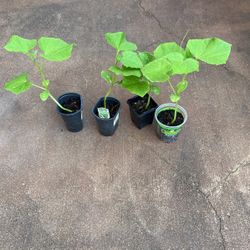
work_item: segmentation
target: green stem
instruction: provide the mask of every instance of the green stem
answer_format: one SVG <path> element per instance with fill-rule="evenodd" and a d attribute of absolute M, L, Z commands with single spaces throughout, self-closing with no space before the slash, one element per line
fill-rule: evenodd
<path fill-rule="evenodd" d="M 45 91 L 46 89 L 36 84 L 32 83 L 33 86 L 37 88 L 41 89 Z"/>
<path fill-rule="evenodd" d="M 146 110 L 147 110 L 150 104 L 150 102 L 151 98 L 149 94 L 148 95 L 147 103 L 145 109 Z"/>
<path fill-rule="evenodd" d="M 65 108 L 56 100 L 56 97 L 55 99 L 51 93 L 49 93 L 50 98 L 63 110 L 72 113 L 70 112 L 74 112 L 72 110 Z"/>
<path fill-rule="evenodd" d="M 172 124 L 174 124 L 176 120 L 177 116 L 178 106 L 177 107 L 178 103 L 178 101 L 175 105 L 174 113 L 174 117 L 171 123 Z"/>
<path fill-rule="evenodd" d="M 170 87 L 174 94 L 176 94 L 176 92 L 171 82 L 170 81 L 169 79 L 168 82 L 170 86 Z"/>
<path fill-rule="evenodd" d="M 111 84 L 109 89 L 104 98 L 104 107 L 106 110 L 107 106 L 107 97 L 112 93 L 113 87 L 115 85 Z"/>

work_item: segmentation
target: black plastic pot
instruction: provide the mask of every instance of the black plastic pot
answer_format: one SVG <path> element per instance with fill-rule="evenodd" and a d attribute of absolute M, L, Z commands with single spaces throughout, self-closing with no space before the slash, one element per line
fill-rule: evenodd
<path fill-rule="evenodd" d="M 80 100 L 80 109 L 72 113 L 67 112 L 63 110 L 58 106 L 57 107 L 57 112 L 60 114 L 64 121 L 67 129 L 71 132 L 78 132 L 82 130 L 83 128 L 83 99 L 81 95 L 77 93 L 65 93 L 58 98 L 58 102 L 61 104 L 66 102 L 73 97 L 74 98 L 79 98 Z"/>
<path fill-rule="evenodd" d="M 127 104 L 129 105 L 131 119 L 136 126 L 136 127 L 140 129 L 148 125 L 152 124 L 154 117 L 154 113 L 158 105 L 153 99 L 152 96 L 150 102 L 153 106 L 152 108 L 141 114 L 138 114 L 135 109 L 132 108 L 132 104 L 141 99 L 143 99 L 139 96 L 134 96 L 134 97 L 127 100 Z"/>
<path fill-rule="evenodd" d="M 95 119 L 100 133 L 105 136 L 112 136 L 116 130 L 118 126 L 119 122 L 119 113 L 121 104 L 120 103 L 118 100 L 112 97 L 107 97 L 107 104 L 110 103 L 114 105 L 118 105 L 119 107 L 117 112 L 112 118 L 108 119 L 104 119 L 99 117 L 98 114 L 98 108 L 103 107 L 104 96 L 103 98 L 100 98 L 92 110 L 92 115 L 93 115 Z"/>

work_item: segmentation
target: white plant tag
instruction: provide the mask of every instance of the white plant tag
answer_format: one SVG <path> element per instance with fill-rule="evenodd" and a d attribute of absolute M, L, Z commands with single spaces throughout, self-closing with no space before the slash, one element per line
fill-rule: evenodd
<path fill-rule="evenodd" d="M 118 121 L 119 117 L 119 112 L 114 120 L 113 126 L 115 126 Z"/>
<path fill-rule="evenodd" d="M 110 114 L 108 109 L 104 108 L 98 108 L 98 116 L 103 119 L 109 119 L 110 118 Z"/>

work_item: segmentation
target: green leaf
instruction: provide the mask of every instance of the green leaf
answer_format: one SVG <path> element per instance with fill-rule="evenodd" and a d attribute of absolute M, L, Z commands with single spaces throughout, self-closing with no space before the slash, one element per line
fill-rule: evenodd
<path fill-rule="evenodd" d="M 145 65 L 150 62 L 154 60 L 155 59 L 153 55 L 147 52 L 139 52 L 139 56 L 143 64 L 144 65 Z"/>
<path fill-rule="evenodd" d="M 184 91 L 185 91 L 188 86 L 188 81 L 187 80 L 183 80 L 177 84 L 176 87 L 176 91 L 177 95 L 179 95 Z"/>
<path fill-rule="evenodd" d="M 49 94 L 48 90 L 46 90 L 40 93 L 40 98 L 42 101 L 46 101 L 48 99 L 49 95 Z"/>
<path fill-rule="evenodd" d="M 50 81 L 48 80 L 44 80 L 43 82 L 42 80 L 42 84 L 46 89 L 49 85 Z"/>
<path fill-rule="evenodd" d="M 101 76 L 107 83 L 111 84 L 112 82 L 112 77 L 109 71 L 101 71 Z"/>
<path fill-rule="evenodd" d="M 169 75 L 171 72 L 171 65 L 166 59 L 162 58 L 161 59 L 157 59 L 147 64 L 142 68 L 142 72 L 143 74 L 149 81 L 154 82 L 164 82 L 168 80 L 169 79 Z"/>
<path fill-rule="evenodd" d="M 16 52 L 25 54 L 27 53 L 37 45 L 37 40 L 33 39 L 32 40 L 23 38 L 17 35 L 12 35 L 9 40 L 5 46 L 3 47 L 9 52 Z"/>
<path fill-rule="evenodd" d="M 161 44 L 154 50 L 154 54 L 155 58 L 160 58 L 164 57 L 170 53 L 176 52 L 184 54 L 184 49 L 180 47 L 177 43 L 173 42 L 169 42 Z"/>
<path fill-rule="evenodd" d="M 107 43 L 118 51 L 133 51 L 137 49 L 137 47 L 135 43 L 129 42 L 126 40 L 125 33 L 123 32 L 117 32 L 113 33 L 107 33 L 105 34 L 105 38 Z"/>
<path fill-rule="evenodd" d="M 74 45 L 66 43 L 66 42 L 59 38 L 47 37 L 41 37 L 38 41 L 39 48 L 43 51 L 43 54 L 41 54 L 42 57 L 49 61 L 64 61 L 70 58 L 72 53 L 72 50 Z"/>
<path fill-rule="evenodd" d="M 121 56 L 120 62 L 125 66 L 127 67 L 134 68 L 142 68 L 143 66 L 143 64 L 139 56 L 136 52 L 130 51 L 124 51 Z"/>
<path fill-rule="evenodd" d="M 199 62 L 196 60 L 192 58 L 189 58 L 185 59 L 183 55 L 183 54 L 176 52 L 172 52 L 174 53 L 170 53 L 164 58 L 168 59 L 171 64 L 172 68 L 172 75 L 183 74 L 188 74 L 197 71 L 199 71 Z"/>
<path fill-rule="evenodd" d="M 117 75 L 128 76 L 135 76 L 140 77 L 141 75 L 141 71 L 137 69 L 127 68 L 126 67 L 120 68 L 116 66 L 112 66 L 108 69 L 112 72 Z"/>
<path fill-rule="evenodd" d="M 133 51 L 137 49 L 137 45 L 135 43 L 129 42 L 125 40 L 126 41 L 123 41 L 119 47 L 119 51 Z"/>
<path fill-rule="evenodd" d="M 125 35 L 124 32 L 117 32 L 113 33 L 106 33 L 105 36 L 106 42 L 111 46 L 117 50 L 119 50 L 119 48 L 121 44 L 125 39 Z"/>
<path fill-rule="evenodd" d="M 160 87 L 158 86 L 156 86 L 152 85 L 150 91 L 156 95 L 159 95 L 161 91 Z"/>
<path fill-rule="evenodd" d="M 31 88 L 32 84 L 29 80 L 27 74 L 28 73 L 22 73 L 11 80 L 5 83 L 4 87 L 6 90 L 18 95 L 19 94 L 26 91 Z"/>
<path fill-rule="evenodd" d="M 232 45 L 220 39 L 216 38 L 207 38 L 205 39 L 192 39 L 188 41 L 187 46 L 190 52 L 195 58 L 205 62 L 209 64 L 217 65 L 224 64 L 226 63 L 230 54 Z"/>
<path fill-rule="evenodd" d="M 171 101 L 175 103 L 179 101 L 180 100 L 180 96 L 175 94 L 171 94 L 170 97 Z"/>
<path fill-rule="evenodd" d="M 122 88 L 126 89 L 133 94 L 137 95 L 142 97 L 149 92 L 150 88 L 148 82 L 144 81 L 141 81 L 140 78 L 134 76 L 130 76 L 128 77 L 124 77 L 123 81 L 122 82 Z"/>

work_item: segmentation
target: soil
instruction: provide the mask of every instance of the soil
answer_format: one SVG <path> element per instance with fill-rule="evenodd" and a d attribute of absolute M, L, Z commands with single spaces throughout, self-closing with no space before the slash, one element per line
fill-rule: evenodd
<path fill-rule="evenodd" d="M 72 110 L 74 112 L 80 109 L 81 104 L 80 102 L 80 98 L 76 97 L 71 97 L 66 101 L 68 102 L 62 102 L 61 105 L 65 108 Z M 69 113 L 69 112 L 62 110 L 65 113 Z"/>
<path fill-rule="evenodd" d="M 115 116 L 119 109 L 119 104 L 109 103 L 107 100 L 106 107 L 109 111 L 110 115 L 110 118 L 113 118 Z M 99 106 L 101 107 L 104 107 L 104 102 L 103 105 Z"/>
<path fill-rule="evenodd" d="M 175 126 L 179 125 L 183 123 L 184 119 L 183 115 L 179 112 L 177 112 L 177 115 L 176 120 L 172 125 L 171 123 L 174 117 L 174 110 L 167 110 L 160 112 L 157 117 L 158 117 L 158 120 L 162 123 L 168 126 Z"/>
<path fill-rule="evenodd" d="M 135 110 L 138 114 L 141 114 L 145 112 L 150 109 L 155 107 L 154 103 L 150 100 L 150 103 L 148 108 L 146 110 L 146 107 L 148 99 L 148 95 L 145 96 L 141 99 L 140 99 L 135 102 L 131 104 L 131 108 Z"/>

